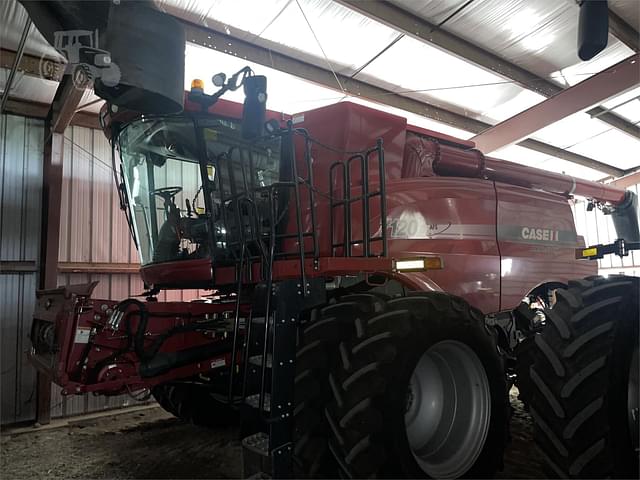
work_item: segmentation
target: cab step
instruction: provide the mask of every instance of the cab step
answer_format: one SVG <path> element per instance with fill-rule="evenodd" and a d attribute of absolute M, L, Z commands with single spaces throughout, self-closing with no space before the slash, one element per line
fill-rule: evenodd
<path fill-rule="evenodd" d="M 260 393 L 246 396 L 245 403 L 248 405 L 256 409 L 260 408 L 259 407 L 260 399 Z M 269 412 L 271 408 L 271 397 L 269 393 L 265 393 L 264 406 L 264 411 Z"/>
<path fill-rule="evenodd" d="M 269 453 L 269 438 L 267 434 L 263 432 L 259 432 L 248 436 L 242 440 L 243 470 L 243 478 L 254 478 L 258 479 L 265 478 L 272 478 L 265 472 L 271 472 L 271 459 Z"/>
<path fill-rule="evenodd" d="M 249 358 L 249 363 L 253 365 L 261 367 L 262 365 L 262 360 L 263 356 L 261 355 L 254 355 Z M 266 368 L 271 369 L 272 367 L 272 356 L 271 354 L 267 354 Z"/>

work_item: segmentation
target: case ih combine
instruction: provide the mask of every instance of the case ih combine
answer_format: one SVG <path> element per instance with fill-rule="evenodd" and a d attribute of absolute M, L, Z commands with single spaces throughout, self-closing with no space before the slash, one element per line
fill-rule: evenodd
<path fill-rule="evenodd" d="M 509 423 L 508 389 L 515 381 L 536 423 L 536 438 L 553 476 L 638 476 L 638 278 L 597 276 L 594 258 L 638 248 L 637 199 L 628 191 L 483 156 L 472 143 L 409 125 L 403 118 L 345 102 L 287 117 L 265 110 L 266 79 L 244 69 L 227 81 L 217 76 L 218 93 L 206 96 L 199 81 L 186 96 L 182 115 L 144 115 L 107 105 L 100 118 L 111 141 L 118 191 L 141 258 L 141 274 L 148 289 L 140 298 L 117 301 L 90 298 L 94 284 L 40 291 L 32 331 L 32 362 L 70 394 L 151 393 L 166 410 L 181 418 L 209 426 L 242 420 L 245 475 L 348 477 L 380 476 L 449 478 L 490 476 L 501 467 Z M 620 241 L 588 248 L 576 233 L 569 201 L 574 195 L 585 197 L 612 216 Z M 159 302 L 155 297 L 161 289 L 209 289 L 209 297 L 189 302 Z M 245 106 L 218 99 L 226 91 L 245 86 Z"/>

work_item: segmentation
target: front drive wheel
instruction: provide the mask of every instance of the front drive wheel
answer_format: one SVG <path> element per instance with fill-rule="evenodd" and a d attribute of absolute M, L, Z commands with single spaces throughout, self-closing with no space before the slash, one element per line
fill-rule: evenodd
<path fill-rule="evenodd" d="M 293 454 L 294 472 L 295 478 L 334 478 L 337 471 L 334 460 L 327 447 L 327 427 L 324 418 L 324 409 L 331 396 L 331 392 L 328 382 L 329 373 L 339 361 L 338 345 L 352 336 L 355 322 L 365 322 L 384 307 L 384 299 L 379 296 L 371 294 L 354 294 L 344 296 L 312 312 L 310 320 L 301 330 L 297 347 L 294 404 L 294 449 Z"/>
<path fill-rule="evenodd" d="M 340 344 L 341 366 L 329 377 L 334 399 L 325 411 L 332 433 L 330 447 L 345 475 L 352 477 L 423 477 L 446 478 L 491 476 L 501 465 L 507 430 L 508 414 L 507 388 L 503 363 L 498 353 L 494 335 L 485 328 L 483 315 L 459 298 L 436 292 L 392 299 L 387 302 L 385 311 L 365 322 L 356 323 L 356 338 Z"/>

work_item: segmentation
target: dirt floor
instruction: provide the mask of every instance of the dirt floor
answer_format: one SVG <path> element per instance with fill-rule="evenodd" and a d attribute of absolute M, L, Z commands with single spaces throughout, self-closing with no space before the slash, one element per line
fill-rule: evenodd
<path fill-rule="evenodd" d="M 157 407 L 91 419 L 72 421 L 67 425 L 59 428 L 18 433 L 2 432 L 0 439 L 0 476 L 4 479 L 106 478 L 113 479 L 143 479 L 240 478 L 242 473 L 240 444 L 237 428 L 210 430 L 182 423 Z M 512 395 L 513 416 L 511 430 L 511 442 L 505 454 L 505 468 L 498 478 L 544 478 L 532 441 L 532 427 L 530 418 L 519 401 Z"/>

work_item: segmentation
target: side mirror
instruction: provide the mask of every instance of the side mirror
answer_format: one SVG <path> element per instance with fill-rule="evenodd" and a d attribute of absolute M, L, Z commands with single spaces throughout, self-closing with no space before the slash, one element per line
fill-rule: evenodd
<path fill-rule="evenodd" d="M 590 60 L 607 47 L 608 33 L 609 29 L 608 20 L 608 4 L 607 0 L 583 0 L 580 6 L 578 36 L 578 56 L 584 61 Z"/>
<path fill-rule="evenodd" d="M 256 138 L 262 135 L 266 116 L 266 105 L 267 95 L 266 90 L 267 84 L 267 80 L 265 76 L 258 75 L 256 76 L 247 76 L 244 80 L 244 86 L 245 98 L 242 117 L 242 137 L 246 139 Z"/>

